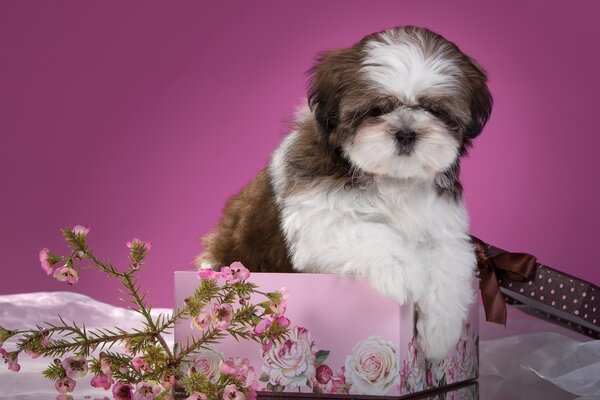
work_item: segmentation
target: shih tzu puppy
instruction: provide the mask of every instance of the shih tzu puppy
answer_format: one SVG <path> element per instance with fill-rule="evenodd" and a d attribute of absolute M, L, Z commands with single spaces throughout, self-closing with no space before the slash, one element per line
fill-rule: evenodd
<path fill-rule="evenodd" d="M 323 53 L 311 70 L 307 105 L 297 113 L 293 128 L 274 152 L 269 164 L 245 187 L 227 202 L 222 219 L 213 232 L 203 238 L 205 250 L 195 261 L 200 268 L 216 267 L 238 261 L 255 271 L 333 273 L 366 278 L 376 290 L 400 302 L 415 301 L 418 308 L 417 334 L 420 347 L 429 358 L 442 359 L 457 343 L 468 311 L 474 299 L 472 283 L 476 261 L 468 233 L 468 220 L 459 179 L 459 161 L 486 123 L 492 109 L 492 99 L 486 83 L 486 73 L 476 62 L 443 37 L 424 28 L 402 26 L 369 35 L 350 47 Z"/>

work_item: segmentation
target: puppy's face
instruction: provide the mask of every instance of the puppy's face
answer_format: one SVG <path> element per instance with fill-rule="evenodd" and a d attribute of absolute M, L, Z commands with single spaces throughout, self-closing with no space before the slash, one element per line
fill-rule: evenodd
<path fill-rule="evenodd" d="M 482 69 L 454 45 L 435 33 L 422 28 L 400 27 L 367 36 L 351 48 L 338 50 L 322 56 L 314 68 L 309 93 L 309 104 L 315 115 L 327 144 L 338 150 L 356 167 L 368 173 L 403 178 L 427 178 L 434 177 L 456 166 L 458 157 L 464 154 L 472 139 L 480 133 L 491 112 L 492 100 L 486 84 L 486 76 Z"/>

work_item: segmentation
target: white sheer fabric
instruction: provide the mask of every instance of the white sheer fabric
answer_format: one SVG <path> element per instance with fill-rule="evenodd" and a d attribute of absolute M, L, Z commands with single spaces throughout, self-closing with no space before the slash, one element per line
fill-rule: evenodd
<path fill-rule="evenodd" d="M 0 326 L 12 329 L 26 327 L 32 327 L 43 322 L 56 324 L 60 322 L 57 315 L 61 315 L 65 321 L 75 321 L 80 326 L 84 324 L 87 329 L 98 327 L 110 327 L 117 326 L 123 328 L 140 327 L 141 315 L 129 309 L 117 307 L 96 301 L 89 297 L 80 294 L 69 292 L 39 292 L 33 293 L 0 296 Z M 22 369 L 17 373 L 7 370 L 4 365 L 0 365 L 0 400 L 38 400 L 55 399 L 57 394 L 53 382 L 44 378 L 41 374 L 51 360 L 41 358 L 33 359 L 25 354 L 18 359 Z M 89 385 L 91 376 L 77 380 L 77 385 L 73 394 L 74 399 L 104 399 L 105 396 L 112 400 L 112 392 L 94 388 Z M 163 312 L 171 313 L 171 309 L 153 309 L 153 316 Z M 14 348 L 15 343 L 9 340 L 3 347 L 9 351 Z M 172 346 L 173 337 L 168 337 L 168 342 Z"/>

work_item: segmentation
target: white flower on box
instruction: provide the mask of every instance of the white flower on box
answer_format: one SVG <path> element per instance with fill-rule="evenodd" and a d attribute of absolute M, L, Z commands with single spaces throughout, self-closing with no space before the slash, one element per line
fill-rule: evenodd
<path fill-rule="evenodd" d="M 215 383 L 220 379 L 220 364 L 224 359 L 224 354 L 210 345 L 208 348 L 204 348 L 198 351 L 196 356 L 192 360 L 189 365 L 189 370 L 194 368 L 196 372 L 200 372 L 206 375 L 210 382 Z"/>
<path fill-rule="evenodd" d="M 384 395 L 397 383 L 399 377 L 398 358 L 396 350 L 393 343 L 381 339 L 375 336 L 372 336 L 357 343 L 352 350 L 354 354 L 346 357 L 345 368 L 345 374 L 347 382 L 351 385 L 351 391 L 364 394 Z"/>
<path fill-rule="evenodd" d="M 267 351 L 262 351 L 261 356 L 263 363 L 262 372 L 267 375 L 269 383 L 273 385 L 293 388 L 305 385 L 315 377 L 316 370 L 315 363 L 316 357 L 314 347 L 314 343 L 309 332 L 304 328 L 300 327 L 296 327 L 291 331 L 288 339 L 280 343 L 275 344 Z"/>

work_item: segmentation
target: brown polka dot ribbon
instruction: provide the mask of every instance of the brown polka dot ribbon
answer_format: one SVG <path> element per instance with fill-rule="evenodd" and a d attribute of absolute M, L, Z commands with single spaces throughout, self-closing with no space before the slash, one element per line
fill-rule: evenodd
<path fill-rule="evenodd" d="M 527 281 L 535 271 L 536 263 L 536 258 L 532 255 L 524 253 L 517 253 L 505 252 L 492 256 L 485 250 L 489 247 L 486 243 L 471 235 L 477 257 L 477 264 L 479 271 L 481 295 L 487 321 L 496 323 L 506 325 L 507 312 L 505 300 L 500 290 L 499 280 L 503 278 L 515 281 Z"/>

